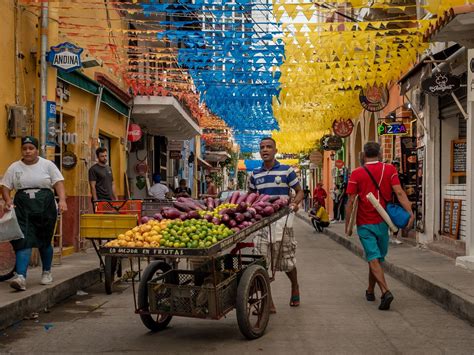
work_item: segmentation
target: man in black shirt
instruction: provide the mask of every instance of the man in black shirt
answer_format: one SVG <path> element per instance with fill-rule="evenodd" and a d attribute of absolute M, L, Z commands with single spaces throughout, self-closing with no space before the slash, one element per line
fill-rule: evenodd
<path fill-rule="evenodd" d="M 91 191 L 93 201 L 100 200 L 117 200 L 117 197 L 115 189 L 115 185 L 111 168 L 107 163 L 107 149 L 101 147 L 96 150 L 97 163 L 92 166 L 89 170 L 89 180 Z"/>
<path fill-rule="evenodd" d="M 190 188 L 187 187 L 187 183 L 185 179 L 181 179 L 179 182 L 179 186 L 176 188 L 174 192 L 176 197 L 191 197 L 191 192 Z"/>

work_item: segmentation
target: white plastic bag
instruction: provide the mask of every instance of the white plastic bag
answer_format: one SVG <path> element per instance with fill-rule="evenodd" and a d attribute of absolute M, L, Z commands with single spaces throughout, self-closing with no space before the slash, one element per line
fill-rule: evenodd
<path fill-rule="evenodd" d="M 23 234 L 18 223 L 16 215 L 13 208 L 6 212 L 0 219 L 0 242 L 5 242 L 13 240 L 25 238 Z"/>
<path fill-rule="evenodd" d="M 295 215 L 295 214 L 296 213 L 292 212 L 288 215 L 288 219 L 287 220 L 287 216 L 282 217 L 282 218 L 271 224 L 272 234 L 272 242 L 277 242 L 282 241 L 285 224 L 286 222 L 286 227 L 289 228 L 293 227 L 293 223 Z"/>

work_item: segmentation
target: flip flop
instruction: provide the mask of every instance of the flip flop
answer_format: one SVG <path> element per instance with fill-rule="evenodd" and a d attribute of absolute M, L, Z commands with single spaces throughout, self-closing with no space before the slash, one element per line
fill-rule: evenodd
<path fill-rule="evenodd" d="M 292 295 L 290 299 L 290 304 L 288 304 L 292 307 L 298 307 L 300 304 L 300 296 L 299 294 L 297 295 Z"/>

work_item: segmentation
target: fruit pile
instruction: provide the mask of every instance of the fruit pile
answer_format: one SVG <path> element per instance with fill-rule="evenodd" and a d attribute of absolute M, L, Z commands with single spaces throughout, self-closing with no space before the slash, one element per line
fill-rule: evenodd
<path fill-rule="evenodd" d="M 163 232 L 163 236 L 161 246 L 165 247 L 184 248 L 207 248 L 230 236 L 235 233 L 223 224 L 219 225 L 214 224 L 202 219 L 192 219 L 184 221 L 178 220 L 171 222 Z"/>
<path fill-rule="evenodd" d="M 210 211 L 206 210 L 201 210 L 203 209 L 198 210 L 198 212 L 202 218 L 210 218 L 205 216 L 210 216 L 212 220 L 213 217 L 221 219 L 222 218 L 222 214 L 218 213 L 220 212 L 227 209 L 235 208 L 239 205 L 229 203 L 225 203 L 220 205 L 214 209 Z"/>
<path fill-rule="evenodd" d="M 116 239 L 106 243 L 106 247 L 150 248 L 166 247 L 181 248 L 207 248 L 221 240 L 230 236 L 235 233 L 223 224 L 216 225 L 203 219 L 192 219 L 184 221 L 179 219 L 174 221 L 168 220 L 157 221 L 151 220 L 124 233 L 119 235 Z"/>
<path fill-rule="evenodd" d="M 254 223 L 277 212 L 282 208 L 288 205 L 289 201 L 287 198 L 254 193 L 240 194 L 237 190 L 223 203 L 217 199 L 209 198 L 204 201 L 197 201 L 190 198 L 179 197 L 177 201 L 173 203 L 173 207 L 164 207 L 160 213 L 155 214 L 153 218 L 157 220 L 168 219 L 175 220 L 179 219 L 183 221 L 195 219 L 203 219 L 216 225 L 224 225 L 236 232 L 248 227 Z M 141 223 L 147 223 L 151 218 L 142 216 Z"/>
<path fill-rule="evenodd" d="M 172 221 L 168 220 L 156 221 L 158 220 L 151 220 L 146 223 L 136 227 L 122 234 L 118 234 L 117 238 L 105 244 L 106 247 L 127 247 L 132 248 L 136 247 L 151 248 L 155 248 L 160 247 L 164 232 Z"/>

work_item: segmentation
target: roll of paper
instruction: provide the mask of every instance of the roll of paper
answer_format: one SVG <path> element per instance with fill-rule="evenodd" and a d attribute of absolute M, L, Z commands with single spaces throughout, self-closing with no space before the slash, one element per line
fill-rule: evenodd
<path fill-rule="evenodd" d="M 358 194 L 355 198 L 353 205 L 352 211 L 350 217 L 347 232 L 347 236 L 352 236 L 353 232 L 353 228 L 356 222 L 357 217 L 358 201 Z"/>
<path fill-rule="evenodd" d="M 388 225 L 391 231 L 395 233 L 398 231 L 398 228 L 394 225 L 386 211 L 375 197 L 370 191 L 366 196 L 368 200 L 373 206 L 377 211 L 379 214 Z"/>

